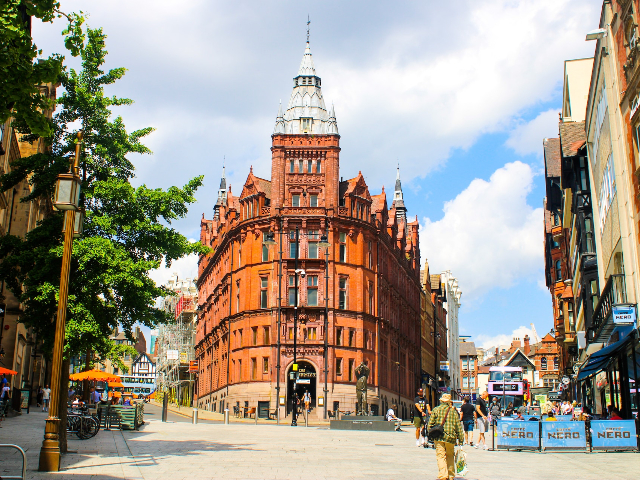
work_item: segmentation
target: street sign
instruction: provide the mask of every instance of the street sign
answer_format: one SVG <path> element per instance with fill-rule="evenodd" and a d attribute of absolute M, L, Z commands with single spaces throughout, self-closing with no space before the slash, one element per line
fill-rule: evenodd
<path fill-rule="evenodd" d="M 181 352 L 180 355 L 180 363 L 187 363 L 188 359 L 188 354 L 185 352 Z"/>
<path fill-rule="evenodd" d="M 311 383 L 310 379 L 306 378 L 308 379 L 298 379 L 297 382 L 299 384 L 309 384 Z"/>
<path fill-rule="evenodd" d="M 189 362 L 189 373 L 197 373 L 198 371 L 198 361 L 193 360 Z"/>

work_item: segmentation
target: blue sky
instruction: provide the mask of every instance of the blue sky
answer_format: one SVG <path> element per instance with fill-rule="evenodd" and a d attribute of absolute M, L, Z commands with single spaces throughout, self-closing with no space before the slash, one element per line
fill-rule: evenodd
<path fill-rule="evenodd" d="M 421 249 L 433 272 L 452 270 L 462 290 L 461 331 L 483 345 L 508 342 L 513 335 L 523 336 L 532 321 L 541 335 L 552 325 L 550 298 L 543 285 L 542 200 L 544 193 L 541 144 L 544 137 L 556 136 L 564 60 L 593 56 L 593 45 L 585 41 L 585 34 L 598 25 L 601 0 L 459 0 L 452 2 L 420 1 L 329 1 L 313 4 L 289 1 L 262 2 L 115 0 L 62 0 L 62 10 L 89 12 L 88 25 L 105 29 L 109 54 L 106 67 L 127 67 L 127 76 L 108 92 L 136 100 L 134 105 L 117 109 L 130 130 L 151 125 L 157 129 L 146 141 L 154 155 L 134 158 L 138 183 L 161 187 L 185 183 L 193 176 L 205 174 L 205 184 L 187 217 L 175 224 L 187 237 L 198 238 L 201 214 L 211 217 L 224 156 L 232 189 L 238 194 L 252 164 L 256 175 L 270 177 L 270 139 L 280 99 L 286 104 L 304 50 L 307 14 L 311 17 L 311 47 L 326 103 L 334 104 L 341 137 L 341 175 L 348 179 L 361 169 L 372 193 L 378 193 L 384 184 L 388 193 L 394 184 L 396 162 L 400 163 L 406 204 L 410 215 L 417 215 L 421 224 Z M 60 22 L 50 25 L 34 24 L 33 34 L 45 54 L 63 51 Z M 156 281 L 166 281 L 173 271 L 186 278 L 196 275 L 195 259 L 186 259 L 153 274 Z"/>

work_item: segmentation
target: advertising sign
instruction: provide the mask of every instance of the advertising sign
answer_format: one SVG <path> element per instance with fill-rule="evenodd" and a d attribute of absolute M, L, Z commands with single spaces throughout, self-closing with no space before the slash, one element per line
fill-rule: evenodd
<path fill-rule="evenodd" d="M 542 421 L 542 449 L 586 449 L 587 443 L 586 444 L 585 421 Z"/>
<path fill-rule="evenodd" d="M 188 360 L 188 354 L 185 352 L 180 352 L 180 363 L 186 364 Z"/>
<path fill-rule="evenodd" d="M 610 420 L 591 420 L 592 438 L 592 445 L 593 449 L 637 449 L 636 430 L 634 420 L 624 420 L 620 421 Z"/>
<path fill-rule="evenodd" d="M 20 408 L 23 409 L 27 409 L 29 408 L 30 398 L 30 392 L 29 388 L 24 390 L 20 390 L 20 394 L 21 396 L 20 401 Z"/>
<path fill-rule="evenodd" d="M 636 313 L 635 306 L 631 305 L 620 305 L 612 307 L 613 324 L 634 324 L 636 320 Z"/>
<path fill-rule="evenodd" d="M 449 362 L 447 361 L 440 361 L 440 370 L 443 371 L 449 371 Z"/>
<path fill-rule="evenodd" d="M 540 446 L 539 422 L 527 421 L 499 420 L 497 426 L 497 444 L 498 448 L 529 448 L 538 449 Z"/>
<path fill-rule="evenodd" d="M 197 373 L 199 368 L 198 361 L 194 360 L 193 360 L 189 362 L 189 373 Z"/>
<path fill-rule="evenodd" d="M 178 350 L 167 350 L 166 354 L 167 356 L 167 360 L 178 360 L 179 354 Z"/>

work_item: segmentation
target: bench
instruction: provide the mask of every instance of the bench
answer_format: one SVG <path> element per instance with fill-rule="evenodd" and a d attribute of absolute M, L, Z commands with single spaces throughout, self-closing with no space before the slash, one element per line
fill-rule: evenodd
<path fill-rule="evenodd" d="M 269 412 L 268 417 L 269 415 L 269 419 L 276 419 L 277 417 L 277 410 L 273 410 L 275 411 Z"/>
<path fill-rule="evenodd" d="M 252 407 L 248 410 L 247 414 L 248 418 L 252 418 L 252 414 L 255 418 L 256 412 L 256 407 Z"/>
<path fill-rule="evenodd" d="M 327 410 L 329 411 L 327 411 L 329 419 L 337 419 L 336 415 L 336 411 Z"/>

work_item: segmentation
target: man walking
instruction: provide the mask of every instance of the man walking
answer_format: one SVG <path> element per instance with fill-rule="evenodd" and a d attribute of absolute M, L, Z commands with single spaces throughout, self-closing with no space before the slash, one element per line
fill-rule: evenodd
<path fill-rule="evenodd" d="M 45 385 L 45 387 L 43 390 L 43 402 L 42 411 L 49 411 L 49 407 L 50 393 L 51 391 L 48 385 Z"/>
<path fill-rule="evenodd" d="M 454 457 L 454 447 L 456 443 L 462 444 L 464 440 L 464 434 L 458 414 L 457 409 L 453 406 L 450 394 L 444 394 L 440 399 L 441 404 L 432 411 L 428 424 L 428 429 L 441 424 L 443 428 L 443 434 L 432 438 L 435 444 L 438 469 L 439 471 L 438 479 L 443 480 L 454 480 L 456 473 Z"/>
<path fill-rule="evenodd" d="M 469 402 L 469 397 L 464 396 L 463 400 L 463 404 L 461 407 L 460 418 L 463 424 L 465 440 L 465 444 L 473 445 L 473 432 L 476 415 L 475 408 Z"/>
<path fill-rule="evenodd" d="M 485 438 L 485 434 L 488 430 L 488 412 L 487 401 L 489 397 L 488 391 L 484 391 L 481 395 L 477 400 L 476 405 L 476 411 L 477 427 L 479 431 L 479 437 L 478 442 L 473 446 L 478 449 L 482 441 L 482 448 L 486 450 L 488 449 Z"/>
<path fill-rule="evenodd" d="M 431 409 L 424 396 L 424 392 L 422 388 L 420 388 L 417 395 L 414 400 L 414 415 L 413 422 L 416 429 L 416 446 L 421 447 L 427 439 L 421 436 L 421 431 L 422 427 L 426 422 L 431 412 Z"/>

